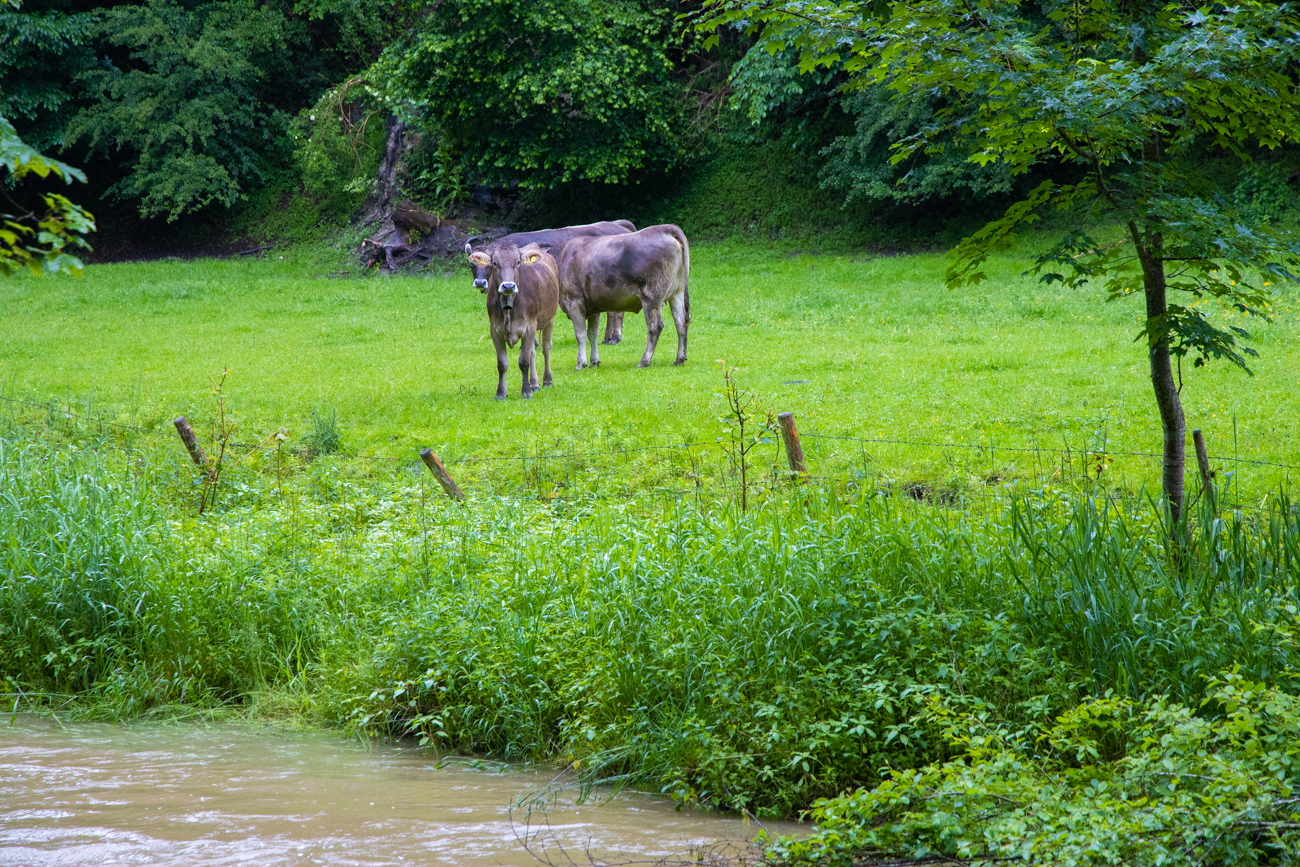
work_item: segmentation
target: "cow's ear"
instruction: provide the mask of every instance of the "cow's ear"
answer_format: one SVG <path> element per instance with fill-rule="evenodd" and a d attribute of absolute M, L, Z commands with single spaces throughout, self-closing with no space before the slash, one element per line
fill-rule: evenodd
<path fill-rule="evenodd" d="M 540 260 L 540 254 L 534 253 L 528 256 L 525 261 L 530 264 L 536 262 Z"/>
<path fill-rule="evenodd" d="M 471 243 L 467 241 L 464 249 L 467 256 L 472 256 L 473 252 L 472 248 Z"/>
<path fill-rule="evenodd" d="M 477 265 L 486 266 L 490 264 L 490 257 L 485 253 L 481 251 L 470 253 L 469 257 L 471 262 Z"/>

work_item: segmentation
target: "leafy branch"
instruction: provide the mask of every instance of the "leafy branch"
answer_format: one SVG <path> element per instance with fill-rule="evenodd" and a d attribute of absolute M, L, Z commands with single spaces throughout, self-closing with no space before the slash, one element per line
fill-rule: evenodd
<path fill-rule="evenodd" d="M 0 275 L 9 276 L 24 267 L 33 273 L 81 273 L 84 265 L 75 252 L 90 249 L 84 238 L 96 229 L 93 216 L 61 194 L 46 194 L 41 196 L 45 209 L 43 216 L 21 205 L 10 196 L 8 188 L 28 177 L 63 179 L 67 183 L 86 180 L 84 173 L 73 167 L 45 156 L 23 142 L 10 122 L 0 116 L 0 163 L 5 173 L 0 182 L 5 186 L 4 194 L 13 212 L 0 214 Z"/>

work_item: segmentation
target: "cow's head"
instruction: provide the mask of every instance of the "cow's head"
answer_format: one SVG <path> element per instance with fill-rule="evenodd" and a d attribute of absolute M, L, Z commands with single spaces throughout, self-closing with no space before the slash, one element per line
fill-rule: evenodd
<path fill-rule="evenodd" d="M 482 294 L 487 292 L 491 262 L 489 254 L 485 251 L 475 251 L 468 241 L 465 246 L 465 250 L 473 276 L 473 284 Z"/>
<path fill-rule="evenodd" d="M 490 274 L 497 279 L 497 292 L 502 310 L 513 309 L 518 290 L 517 278 L 519 270 L 526 265 L 537 262 L 541 257 L 541 251 L 533 244 L 521 249 L 513 243 L 506 241 L 497 241 L 488 248 Z"/>

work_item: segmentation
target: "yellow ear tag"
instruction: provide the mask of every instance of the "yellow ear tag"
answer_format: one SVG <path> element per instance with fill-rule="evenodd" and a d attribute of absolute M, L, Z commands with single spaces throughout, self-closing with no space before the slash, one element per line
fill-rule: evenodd
<path fill-rule="evenodd" d="M 480 252 L 475 252 L 469 257 L 471 262 L 480 265 L 488 265 L 490 261 L 489 257 L 484 253 Z"/>
<path fill-rule="evenodd" d="M 531 254 L 527 260 L 528 263 L 534 263 L 540 260 L 540 256 L 537 254 Z"/>

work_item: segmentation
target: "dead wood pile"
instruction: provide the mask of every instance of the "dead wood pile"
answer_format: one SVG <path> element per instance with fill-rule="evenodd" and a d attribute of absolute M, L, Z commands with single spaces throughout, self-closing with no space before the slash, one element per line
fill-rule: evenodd
<path fill-rule="evenodd" d="M 400 197 L 400 192 L 407 175 L 406 158 L 414 143 L 408 141 L 406 124 L 393 115 L 388 120 L 385 154 L 379 170 L 375 187 L 365 204 L 358 222 L 373 231 L 361 244 L 361 258 L 367 268 L 378 265 L 381 273 L 393 274 L 405 267 L 417 267 L 436 260 L 462 256 L 465 243 L 489 241 L 506 233 L 506 229 L 493 229 L 471 232 L 422 208 L 414 202 Z"/>

